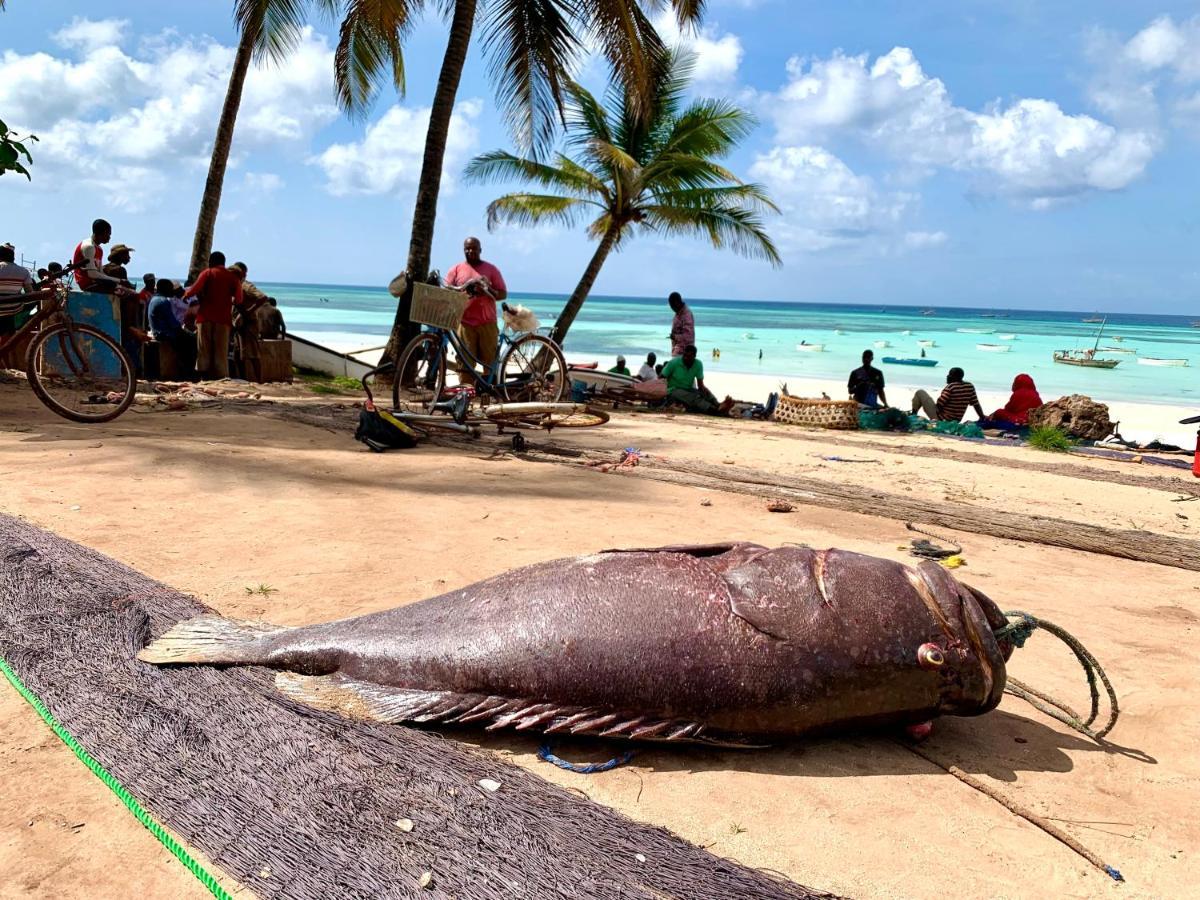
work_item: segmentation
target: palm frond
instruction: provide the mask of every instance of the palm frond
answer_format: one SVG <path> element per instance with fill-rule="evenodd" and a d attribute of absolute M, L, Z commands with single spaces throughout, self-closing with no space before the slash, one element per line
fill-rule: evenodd
<path fill-rule="evenodd" d="M 571 103 L 566 117 L 567 143 L 569 147 L 585 147 L 592 140 L 599 140 L 612 143 L 614 140 L 607 111 L 602 103 L 584 87 L 578 84 L 572 84 L 569 88 Z"/>
<path fill-rule="evenodd" d="M 496 0 L 489 8 L 489 18 L 484 37 L 484 49 L 493 62 L 500 106 L 520 148 L 538 155 L 552 143 L 557 127 L 564 120 L 566 88 L 582 47 L 571 27 L 563 0 Z"/>
<path fill-rule="evenodd" d="M 619 83 L 612 84 L 605 98 L 611 119 L 615 122 L 614 139 L 639 161 L 646 162 L 670 131 L 686 96 L 694 70 L 695 54 L 674 49 L 667 49 L 662 59 L 662 71 L 656 81 L 649 111 L 644 115 L 640 114 L 624 86 Z"/>
<path fill-rule="evenodd" d="M 279 63 L 298 45 L 302 31 L 307 21 L 309 0 L 237 0 L 234 10 L 234 18 L 243 34 L 248 33 L 253 36 L 256 57 Z"/>
<path fill-rule="evenodd" d="M 661 147 L 662 153 L 677 153 L 719 158 L 729 153 L 754 130 L 758 123 L 756 117 L 726 100 L 699 100 L 691 105 L 675 119 Z"/>
<path fill-rule="evenodd" d="M 549 195 L 522 193 L 511 193 L 496 199 L 487 208 L 487 221 L 489 230 L 502 223 L 532 226 L 550 222 L 573 226 L 588 209 L 600 207 L 596 202 L 575 198 Z"/>
<path fill-rule="evenodd" d="M 653 192 L 653 205 L 685 207 L 699 207 L 725 205 L 737 205 L 747 209 L 762 213 L 780 213 L 779 208 L 769 196 L 763 186 L 755 183 L 727 184 L 715 187 L 692 188 L 666 191 L 662 190 Z"/>
<path fill-rule="evenodd" d="M 467 166 L 463 178 L 469 183 L 484 184 L 511 181 L 521 181 L 535 184 L 541 187 L 555 189 L 584 199 L 593 195 L 603 198 L 606 194 L 606 186 L 590 172 L 576 165 L 566 157 L 559 155 L 553 164 L 519 157 L 505 151 L 492 151 L 475 157 Z"/>
<path fill-rule="evenodd" d="M 411 3 L 406 0 L 347 0 L 334 60 L 336 85 L 339 102 L 343 109 L 353 114 L 365 114 L 380 87 L 388 79 L 403 95 L 405 80 L 402 46 L 404 38 L 413 25 L 413 14 L 422 3 Z"/>
<path fill-rule="evenodd" d="M 754 211 L 735 204 L 716 204 L 707 205 L 668 205 L 656 204 L 643 207 L 644 220 L 643 225 L 649 229 L 669 235 L 705 235 L 715 249 L 729 249 L 743 256 L 765 260 L 777 267 L 783 264 L 777 248 L 767 233 L 759 215 Z"/>
<path fill-rule="evenodd" d="M 589 29 L 592 37 L 609 64 L 613 80 L 621 82 L 628 90 L 630 104 L 638 116 L 648 115 L 653 103 L 655 85 L 665 71 L 664 60 L 666 49 L 660 37 L 639 3 L 628 0 L 573 0 L 577 27 Z"/>

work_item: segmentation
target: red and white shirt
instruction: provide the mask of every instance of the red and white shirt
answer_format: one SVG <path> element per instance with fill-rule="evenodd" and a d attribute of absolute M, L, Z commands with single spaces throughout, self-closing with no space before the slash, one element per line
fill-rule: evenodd
<path fill-rule="evenodd" d="M 74 271 L 76 282 L 82 291 L 89 291 L 95 282 L 117 282 L 118 280 L 106 275 L 102 270 L 103 251 L 101 246 L 95 242 L 93 238 L 89 237 L 76 246 L 73 256 L 73 264 L 80 267 Z"/>

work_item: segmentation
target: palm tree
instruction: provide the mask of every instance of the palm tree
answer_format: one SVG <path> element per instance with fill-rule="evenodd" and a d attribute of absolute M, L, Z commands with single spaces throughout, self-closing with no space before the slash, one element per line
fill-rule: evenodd
<path fill-rule="evenodd" d="M 407 265 L 410 285 L 428 277 L 444 155 L 450 121 L 465 60 L 480 6 L 484 16 L 483 46 L 488 54 L 499 100 L 519 147 L 536 156 L 550 148 L 570 95 L 570 74 L 582 53 L 581 33 L 593 35 L 614 74 L 628 89 L 631 108 L 644 116 L 663 68 L 665 48 L 645 12 L 663 6 L 663 0 L 482 0 L 455 0 L 447 45 L 431 109 L 421 173 L 419 177 Z M 411 286 L 399 303 L 384 358 L 395 359 L 417 330 L 409 321 Z M 702 17 L 706 0 L 668 0 L 681 27 L 694 27 Z M 427 5 L 423 0 L 409 0 L 413 9 Z"/>
<path fill-rule="evenodd" d="M 561 153 L 548 163 L 498 150 L 476 157 L 466 169 L 469 182 L 523 181 L 541 188 L 543 193 L 509 193 L 493 201 L 488 208 L 489 230 L 501 222 L 530 225 L 552 222 L 573 225 L 588 218 L 588 235 L 600 243 L 558 319 L 551 337 L 561 345 L 586 299 L 608 255 L 638 231 L 667 235 L 688 234 L 704 236 L 715 246 L 781 265 L 779 253 L 765 230 L 760 214 L 778 210 L 760 185 L 743 182 L 720 163 L 756 125 L 752 115 L 725 100 L 696 100 L 684 106 L 694 59 L 675 53 L 667 55 L 667 74 L 660 80 L 647 117 L 640 117 L 625 86 L 614 83 L 603 104 L 578 83 L 570 86 L 571 103 L 567 121 L 567 145 L 574 157 Z"/>

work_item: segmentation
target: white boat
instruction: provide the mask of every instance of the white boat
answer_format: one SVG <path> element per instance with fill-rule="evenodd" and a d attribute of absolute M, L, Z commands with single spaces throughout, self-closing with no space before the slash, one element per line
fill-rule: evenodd
<path fill-rule="evenodd" d="M 744 340 L 752 340 L 756 339 L 756 335 L 752 332 L 743 333 L 742 338 Z"/>
<path fill-rule="evenodd" d="M 1133 348 L 1115 347 L 1099 347 L 1096 352 L 1124 354 L 1136 354 L 1137 350 Z"/>
<path fill-rule="evenodd" d="M 1002 340 L 1009 341 L 1017 339 L 1017 334 L 1008 333 L 1004 334 L 996 334 L 997 339 Z"/>
<path fill-rule="evenodd" d="M 996 352 L 998 353 L 1011 351 L 1011 345 L 1003 344 L 995 344 L 981 343 L 976 345 L 976 350 L 987 352 Z"/>
<path fill-rule="evenodd" d="M 360 379 L 375 367 L 351 356 L 331 349 L 289 331 L 287 336 L 292 340 L 292 361 L 294 366 L 300 369 L 306 369 L 326 375 Z"/>
<path fill-rule="evenodd" d="M 903 335 L 908 336 L 912 335 L 912 331 L 909 329 L 905 329 L 900 332 L 902 336 Z"/>
<path fill-rule="evenodd" d="M 955 332 L 967 334 L 972 334 L 985 335 L 994 333 L 994 329 L 961 328 L 957 328 Z"/>
<path fill-rule="evenodd" d="M 1116 342 L 1122 342 L 1126 339 L 1125 338 L 1121 336 L 1113 336 L 1112 340 Z"/>
<path fill-rule="evenodd" d="M 1136 362 L 1141 365 L 1154 366 L 1179 367 L 1185 367 L 1189 365 L 1188 360 L 1179 358 L 1167 358 L 1139 357 Z"/>
<path fill-rule="evenodd" d="M 806 343 L 802 344 L 797 344 L 795 350 L 802 352 L 823 352 L 825 348 L 825 345 L 820 343 Z"/>
<path fill-rule="evenodd" d="M 891 345 L 890 341 L 886 340 L 877 340 L 873 342 L 874 347 L 882 349 L 890 347 Z"/>
<path fill-rule="evenodd" d="M 835 329 L 833 333 L 837 336 L 842 336 L 846 335 L 844 330 L 839 328 L 840 329 Z"/>
<path fill-rule="evenodd" d="M 936 341 L 931 339 L 921 339 L 917 341 L 918 345 L 922 347 L 929 348 L 936 347 Z"/>
<path fill-rule="evenodd" d="M 572 382 L 577 381 L 582 382 L 590 388 L 601 390 L 631 388 L 638 382 L 635 377 L 610 372 L 597 368 L 584 367 L 568 365 L 568 373 Z"/>

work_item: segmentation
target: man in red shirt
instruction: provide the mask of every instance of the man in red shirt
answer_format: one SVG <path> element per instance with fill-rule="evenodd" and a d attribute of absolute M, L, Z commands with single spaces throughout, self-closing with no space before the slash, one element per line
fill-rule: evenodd
<path fill-rule="evenodd" d="M 228 356 L 233 316 L 233 307 L 243 305 L 243 297 L 240 274 L 226 268 L 224 253 L 214 252 L 210 255 L 209 266 L 184 293 L 184 299 L 197 298 L 199 303 L 197 318 L 197 368 L 200 380 L 216 380 L 228 377 Z"/>
<path fill-rule="evenodd" d="M 110 294 L 122 294 L 124 290 L 120 280 L 104 273 L 102 266 L 103 262 L 103 245 L 111 240 L 112 226 L 106 220 L 98 219 L 92 223 L 92 235 L 78 244 L 74 251 L 72 261 L 78 267 L 73 275 L 80 290 L 87 292 Z"/>
<path fill-rule="evenodd" d="M 464 261 L 453 266 L 444 278 L 444 285 L 448 288 L 465 291 L 471 299 L 464 313 L 460 330 L 460 336 L 467 350 L 489 370 L 495 363 L 498 351 L 499 339 L 496 304 L 506 299 L 508 295 L 504 279 L 496 266 L 481 259 L 481 243 L 477 237 L 468 237 L 464 242 Z M 473 384 L 470 368 L 460 360 L 460 382 L 466 385 Z"/>

